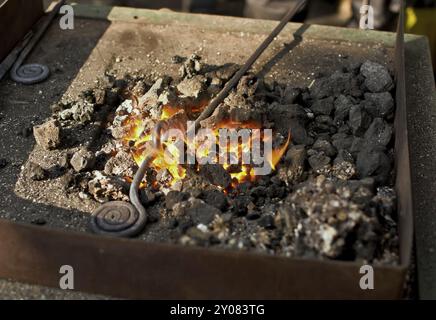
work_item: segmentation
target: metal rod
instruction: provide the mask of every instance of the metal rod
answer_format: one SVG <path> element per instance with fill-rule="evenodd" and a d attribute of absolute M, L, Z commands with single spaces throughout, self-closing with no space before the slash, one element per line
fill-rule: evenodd
<path fill-rule="evenodd" d="M 33 35 L 33 31 L 29 31 L 19 45 L 14 48 L 11 52 L 3 61 L 0 65 L 0 82 L 14 64 L 17 59 L 22 51 L 27 45 L 31 39 Z"/>
<path fill-rule="evenodd" d="M 286 25 L 299 10 L 306 4 L 307 0 L 300 0 L 289 10 L 280 22 L 276 27 L 262 43 L 256 50 L 241 69 L 234 75 L 230 81 L 226 83 L 225 87 L 223 89 L 211 102 L 200 115 L 195 122 L 195 128 L 198 129 L 200 125 L 200 122 L 204 120 L 209 117 L 223 100 L 227 97 L 230 92 L 237 84 L 244 74 L 246 73 L 274 39 L 282 30 Z"/>
<path fill-rule="evenodd" d="M 148 219 L 146 211 L 139 198 L 138 191 L 147 169 L 155 158 L 153 150 L 152 154 L 148 155 L 141 164 L 141 165 L 135 175 L 131 185 L 129 194 L 131 203 L 135 207 L 138 212 L 140 220 L 138 221 L 142 221 L 140 228 L 142 229 L 145 225 Z"/>
<path fill-rule="evenodd" d="M 143 222 L 141 226 L 144 226 L 147 220 L 147 215 L 146 211 L 139 198 L 139 191 L 140 185 L 145 175 L 146 171 L 154 160 L 156 156 L 156 152 L 162 149 L 161 138 L 162 131 L 167 130 L 167 123 L 164 121 L 159 121 L 154 128 L 152 136 L 153 138 L 152 150 L 150 152 L 141 164 L 138 170 L 135 175 L 130 187 L 129 195 L 131 203 L 135 207 L 139 214 Z"/>

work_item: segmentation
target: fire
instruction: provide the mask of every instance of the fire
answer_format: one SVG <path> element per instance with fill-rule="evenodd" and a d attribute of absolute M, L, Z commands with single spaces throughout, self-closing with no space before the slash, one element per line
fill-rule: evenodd
<path fill-rule="evenodd" d="M 168 105 L 165 105 L 164 107 L 163 105 L 161 119 L 159 120 L 166 120 L 170 118 L 180 110 L 180 109 L 172 107 Z"/>
<path fill-rule="evenodd" d="M 129 128 L 123 139 L 124 144 L 131 148 L 132 155 L 138 166 L 142 163 L 150 150 L 152 137 L 150 132 L 143 131 L 148 120 L 141 115 L 136 114 L 124 120 L 123 125 Z M 172 141 L 163 142 L 163 151 L 157 153 L 156 159 L 152 162 L 151 167 L 158 172 L 164 168 L 171 174 L 171 179 L 166 186 L 170 187 L 179 181 L 183 180 L 186 176 L 186 169 L 178 163 L 179 149 L 174 145 Z M 247 181 L 254 181 L 256 177 L 254 168 L 250 165 L 242 164 L 236 167 L 226 162 L 223 166 L 229 173 L 232 179 L 232 187 L 236 187 L 239 183 Z M 218 123 L 212 130 L 218 139 L 220 129 L 261 129 L 261 125 L 255 122 L 238 122 L 227 120 Z M 242 159 L 243 152 L 250 151 L 252 144 L 252 135 L 247 141 L 238 141 L 237 147 L 232 144 L 227 145 L 227 153 L 238 159 Z M 285 144 L 278 148 L 272 150 L 272 156 L 267 160 L 272 170 L 276 170 L 276 166 L 286 151 L 291 139 L 290 134 Z M 160 118 L 160 120 L 168 120 L 182 109 L 168 105 L 163 107 Z M 211 150 L 205 148 L 198 152 L 196 156 L 208 156 Z M 165 156 L 164 149 L 172 154 L 172 161 Z M 198 141 L 195 150 L 198 150 Z"/>
<path fill-rule="evenodd" d="M 270 163 L 272 170 L 275 170 L 277 165 L 283 156 L 287 149 L 291 140 L 291 136 L 289 132 L 287 140 L 283 147 L 275 149 L 272 150 L 272 155 Z"/>

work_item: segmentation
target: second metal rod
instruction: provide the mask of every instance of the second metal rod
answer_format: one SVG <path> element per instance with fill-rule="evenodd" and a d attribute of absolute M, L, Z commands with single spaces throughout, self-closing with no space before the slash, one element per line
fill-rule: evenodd
<path fill-rule="evenodd" d="M 274 39 L 282 30 L 286 25 L 299 10 L 306 4 L 307 0 L 300 0 L 291 8 L 276 27 L 262 43 L 247 61 L 243 67 L 239 70 L 225 86 L 221 92 L 216 96 L 195 121 L 195 127 L 199 129 L 200 122 L 209 117 L 223 100 L 227 97 L 229 93 L 237 84 L 242 77 L 251 67 L 254 63 L 265 50 Z"/>

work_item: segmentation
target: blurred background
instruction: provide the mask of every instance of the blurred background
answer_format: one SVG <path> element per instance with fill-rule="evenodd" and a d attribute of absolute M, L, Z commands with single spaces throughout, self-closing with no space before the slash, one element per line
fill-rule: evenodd
<path fill-rule="evenodd" d="M 236 16 L 242 16 L 252 18 L 279 20 L 296 0 L 158 0 L 77 0 L 72 2 L 87 4 L 93 4 L 117 6 L 125 6 L 142 8 L 157 9 L 165 8 L 176 11 Z M 302 12 L 295 17 L 294 21 L 312 24 L 318 24 L 358 28 L 360 16 L 359 9 L 366 1 L 358 0 L 309 0 L 307 5 Z M 436 0 L 407 0 L 406 22 L 406 32 L 411 33 L 425 35 L 429 38 L 434 64 L 436 60 Z M 400 0 L 373 0 L 368 2 L 374 7 L 374 28 L 378 30 L 395 31 L 397 14 L 399 10 Z M 47 5 L 52 0 L 44 0 Z"/>
<path fill-rule="evenodd" d="M 282 17 L 294 0 L 158 0 L 76 0 L 75 3 L 92 4 L 97 4 L 117 6 L 125 6 L 142 8 L 157 9 L 165 8 L 177 11 L 235 16 L 243 16 L 252 18 L 273 19 L 277 20 Z M 302 13 L 295 20 L 310 19 L 309 23 L 319 23 L 337 25 L 341 25 L 352 16 L 351 4 L 351 0 L 312 0 Z M 46 4 L 50 4 L 51 0 L 44 0 Z"/>
<path fill-rule="evenodd" d="M 176 11 L 250 17 L 250 18 L 273 19 L 277 20 L 282 17 L 295 0 L 157 0 L 78 0 L 70 2 L 93 4 L 98 4 L 116 6 L 125 6 L 143 8 L 156 9 L 167 8 Z M 360 0 L 309 0 L 305 9 L 300 15 L 296 17 L 296 21 L 304 21 L 308 23 L 313 23 L 340 26 L 356 26 L 356 21 L 359 17 L 359 9 L 364 1 Z M 398 11 L 399 5 L 399 0 L 373 0 L 369 3 L 374 7 L 375 17 L 375 28 L 387 30 L 394 25 L 392 21 Z M 426 11 L 430 19 L 436 22 L 436 0 L 406 0 L 410 8 L 415 8 L 416 14 L 421 15 L 421 11 Z M 52 0 L 43 0 L 48 4 Z"/>

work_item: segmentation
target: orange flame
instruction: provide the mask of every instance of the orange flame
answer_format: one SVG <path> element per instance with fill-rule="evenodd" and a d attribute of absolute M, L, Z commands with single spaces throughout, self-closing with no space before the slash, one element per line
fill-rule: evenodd
<path fill-rule="evenodd" d="M 272 151 L 272 155 L 270 165 L 272 169 L 272 170 L 276 170 L 276 166 L 279 162 L 283 156 L 287 149 L 291 140 L 291 136 L 290 132 L 289 132 L 287 140 L 285 144 L 281 147 L 277 149 L 273 149 Z"/>
<path fill-rule="evenodd" d="M 136 163 L 140 165 L 146 157 L 151 147 L 151 143 L 152 137 L 150 132 L 143 132 L 147 121 L 140 115 L 135 115 L 126 119 L 123 123 L 128 129 L 122 141 L 131 148 L 133 157 Z M 169 187 L 182 180 L 186 177 L 186 169 L 178 163 L 179 150 L 175 146 L 172 141 L 163 142 L 164 149 L 170 152 L 174 161 L 170 161 L 163 151 L 158 153 L 154 161 L 152 162 L 151 167 L 158 171 L 165 169 L 170 173 L 171 179 L 165 185 Z M 227 120 L 218 123 L 212 130 L 218 139 L 220 129 L 261 129 L 261 125 L 255 122 L 238 122 Z M 246 181 L 253 181 L 257 178 L 254 173 L 254 168 L 250 165 L 242 164 L 239 168 L 238 172 L 231 171 L 230 175 L 232 179 L 232 186 L 235 187 L 240 183 Z M 237 155 L 238 159 L 242 159 L 242 155 L 243 151 L 249 151 L 252 144 L 252 136 L 246 141 L 239 141 L 236 147 L 232 144 L 227 145 L 227 154 Z M 278 163 L 286 151 L 292 137 L 289 133 L 286 143 L 279 148 L 273 149 L 272 154 L 268 162 L 272 169 L 275 170 Z M 163 107 L 160 119 L 166 121 L 182 109 L 167 105 Z M 205 156 L 209 155 L 210 150 L 206 148 L 196 156 Z M 222 166 L 227 170 L 230 170 L 231 165 L 227 163 Z M 198 150 L 198 141 L 195 150 Z"/>

